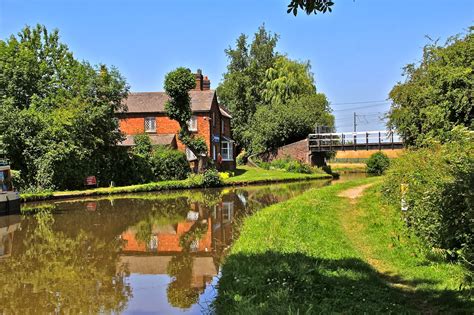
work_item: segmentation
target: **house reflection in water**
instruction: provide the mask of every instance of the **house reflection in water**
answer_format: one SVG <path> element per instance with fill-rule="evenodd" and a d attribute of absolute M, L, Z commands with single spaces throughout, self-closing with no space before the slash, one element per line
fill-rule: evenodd
<path fill-rule="evenodd" d="M 166 224 L 152 224 L 150 228 L 151 234 L 145 241 L 138 225 L 130 227 L 120 235 L 123 241 L 122 253 L 120 260 L 121 266 L 133 275 L 166 275 L 172 278 L 167 290 L 169 302 L 172 306 L 186 308 L 191 305 L 181 304 L 177 301 L 172 301 L 173 297 L 181 295 L 176 291 L 181 291 L 189 300 L 190 292 L 194 291 L 197 300 L 218 273 L 219 260 L 222 252 L 232 241 L 232 225 L 234 214 L 234 202 L 241 203 L 234 194 L 225 196 L 213 205 L 203 205 L 197 202 L 189 203 L 189 210 L 185 218 L 178 222 Z"/>
<path fill-rule="evenodd" d="M 12 254 L 12 250 L 14 234 L 20 227 L 20 222 L 21 220 L 19 215 L 8 215 L 6 216 L 0 216 L 0 259 L 8 257 Z"/>

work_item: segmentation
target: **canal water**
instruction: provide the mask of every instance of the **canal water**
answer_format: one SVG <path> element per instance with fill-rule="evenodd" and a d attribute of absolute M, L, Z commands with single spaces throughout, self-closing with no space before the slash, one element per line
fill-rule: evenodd
<path fill-rule="evenodd" d="M 266 206 L 280 202 L 298 195 L 311 188 L 329 185 L 329 181 L 320 180 L 295 183 L 233 188 L 154 193 L 38 203 L 24 205 L 25 210 L 35 210 L 35 215 L 18 216 L 12 215 L 0 217 L 0 313 L 101 313 L 160 314 L 200 314 L 209 312 L 211 303 L 216 296 L 220 265 L 226 252 L 238 233 L 238 228 L 244 217 Z"/>

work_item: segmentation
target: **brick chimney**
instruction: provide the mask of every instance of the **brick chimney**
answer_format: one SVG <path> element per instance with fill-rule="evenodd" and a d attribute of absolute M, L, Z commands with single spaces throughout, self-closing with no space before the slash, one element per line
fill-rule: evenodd
<path fill-rule="evenodd" d="M 210 87 L 211 83 L 207 76 L 205 76 L 203 80 L 202 89 L 203 90 L 210 90 Z"/>
<path fill-rule="evenodd" d="M 210 81 L 207 76 L 203 77 L 201 69 L 198 69 L 196 74 L 195 75 L 196 86 L 195 86 L 194 90 L 199 91 L 210 90 Z"/>
<path fill-rule="evenodd" d="M 202 91 L 203 87 L 203 79 L 202 70 L 200 69 L 198 69 L 196 75 L 195 73 L 195 77 L 196 85 L 194 90 L 201 91 Z"/>

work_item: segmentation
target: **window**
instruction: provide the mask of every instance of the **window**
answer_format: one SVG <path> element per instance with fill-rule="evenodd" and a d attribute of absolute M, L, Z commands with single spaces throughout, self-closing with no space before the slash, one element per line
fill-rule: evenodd
<path fill-rule="evenodd" d="M 156 251 L 158 248 L 158 236 L 152 234 L 148 245 L 148 251 Z"/>
<path fill-rule="evenodd" d="M 212 151 L 213 155 L 213 160 L 217 160 L 217 145 L 213 145 L 212 147 L 213 151 L 212 149 L 213 153 Z"/>
<path fill-rule="evenodd" d="M 192 161 L 197 159 L 195 155 L 190 149 L 186 147 L 186 156 L 188 161 Z"/>
<path fill-rule="evenodd" d="M 188 125 L 189 131 L 193 131 L 194 132 L 198 130 L 197 123 L 197 118 L 196 116 L 192 116 L 190 120 L 188 121 Z"/>
<path fill-rule="evenodd" d="M 224 134 L 225 132 L 225 123 L 224 119 L 221 119 L 221 133 Z"/>
<path fill-rule="evenodd" d="M 232 161 L 233 159 L 233 150 L 232 143 L 227 141 L 223 141 L 221 144 L 221 154 L 224 161 Z"/>
<path fill-rule="evenodd" d="M 216 121 L 215 112 L 213 112 L 212 115 L 212 125 L 214 128 Z"/>
<path fill-rule="evenodd" d="M 155 117 L 146 117 L 145 120 L 145 132 L 156 132 L 156 121 Z"/>
<path fill-rule="evenodd" d="M 224 223 L 226 223 L 233 220 L 233 214 L 234 206 L 233 202 L 223 202 L 222 205 L 222 218 Z"/>

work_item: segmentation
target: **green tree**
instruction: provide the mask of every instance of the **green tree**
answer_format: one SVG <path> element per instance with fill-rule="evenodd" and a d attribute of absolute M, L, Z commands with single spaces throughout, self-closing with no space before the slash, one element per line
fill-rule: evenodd
<path fill-rule="evenodd" d="M 194 76 L 190 70 L 186 68 L 181 67 L 168 73 L 165 77 L 164 87 L 166 92 L 170 98 L 165 107 L 168 116 L 179 123 L 180 127 L 178 138 L 197 157 L 199 162 L 198 171 L 201 172 L 205 169 L 205 162 L 207 155 L 207 146 L 204 139 L 195 135 L 189 131 L 188 122 L 190 119 L 192 114 L 191 107 L 191 100 L 188 92 L 195 87 L 195 80 Z"/>
<path fill-rule="evenodd" d="M 124 79 L 115 68 L 107 68 L 104 64 L 95 67 L 86 62 L 79 62 L 60 40 L 58 31 L 49 32 L 44 26 L 38 25 L 33 28 L 27 26 L 17 35 L 0 42 L 0 118 L 0 134 L 4 136 L 5 148 L 14 168 L 20 170 L 25 181 L 33 187 L 48 188 L 75 188 L 81 186 L 84 176 L 95 175 L 104 183 L 111 179 L 109 173 L 111 164 L 110 153 L 123 137 L 119 130 L 115 112 L 125 110 L 122 101 L 128 94 L 128 87 Z"/>
<path fill-rule="evenodd" d="M 229 60 L 227 71 L 224 75 L 223 81 L 217 89 L 219 100 L 228 107 L 232 114 L 233 118 L 233 136 L 239 146 L 244 148 L 250 146 L 244 136 L 245 132 L 250 128 L 250 122 L 253 115 L 263 100 L 262 91 L 264 88 L 264 81 L 267 70 L 273 67 L 277 55 L 275 49 L 278 39 L 277 35 L 268 32 L 262 25 L 255 34 L 251 44 L 247 43 L 247 37 L 244 33 L 237 38 L 235 48 L 229 47 L 225 52 Z"/>
<path fill-rule="evenodd" d="M 389 116 L 389 126 L 396 129 L 407 145 L 421 145 L 431 138 L 435 138 L 444 141 L 448 131 L 459 125 L 474 129 L 473 91 L 474 85 L 474 41 L 473 26 L 464 37 L 458 36 L 450 38 L 444 45 L 440 45 L 436 42 L 426 45 L 423 51 L 423 58 L 420 65 L 410 64 L 404 68 L 405 82 L 396 84 L 390 92 L 390 97 L 393 101 Z"/>
<path fill-rule="evenodd" d="M 290 100 L 303 95 L 309 95 L 317 93 L 312 73 L 310 72 L 311 68 L 309 61 L 305 62 L 299 62 L 288 59 L 286 56 L 277 56 L 272 67 L 266 70 L 265 77 L 263 83 L 264 88 L 262 93 L 263 99 L 265 104 L 273 104 L 280 103 L 285 104 Z"/>
<path fill-rule="evenodd" d="M 217 88 L 220 101 L 228 107 L 233 116 L 233 136 L 239 146 L 248 152 L 255 153 L 274 149 L 282 145 L 305 138 L 314 128 L 316 124 L 334 126 L 334 121 L 325 95 L 317 92 L 309 62 L 298 62 L 276 52 L 275 48 L 279 35 L 271 35 L 262 25 L 257 32 L 251 45 L 247 44 L 245 35 L 241 35 L 237 41 L 235 50 L 230 48 L 226 51 L 229 58 L 228 72 L 224 76 L 224 82 Z"/>
<path fill-rule="evenodd" d="M 249 129 L 246 135 L 251 144 L 250 148 L 252 152 L 261 152 L 269 150 L 274 150 L 280 146 L 294 142 L 306 138 L 309 133 L 313 132 L 316 125 L 334 126 L 334 117 L 329 112 L 329 104 L 324 94 L 316 93 L 289 100 L 286 104 L 278 102 L 267 106 L 263 106 L 259 107 L 252 120 L 252 124 L 253 128 Z"/>
<path fill-rule="evenodd" d="M 312 14 L 316 14 L 319 12 L 326 13 L 327 11 L 331 12 L 333 8 L 331 8 L 334 4 L 334 2 L 330 0 L 292 0 L 288 6 L 287 13 L 292 13 L 296 16 L 299 9 L 304 10 L 308 15 Z"/>

